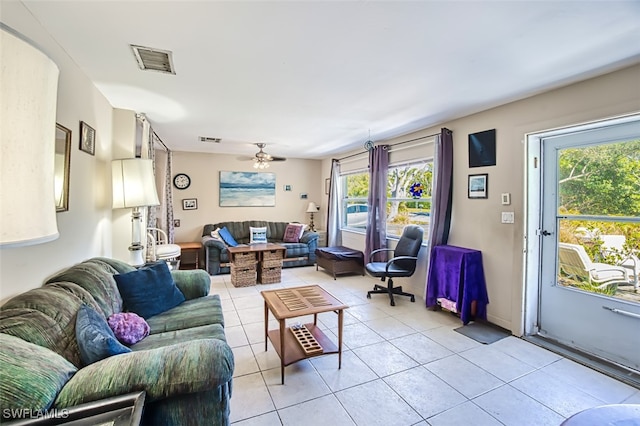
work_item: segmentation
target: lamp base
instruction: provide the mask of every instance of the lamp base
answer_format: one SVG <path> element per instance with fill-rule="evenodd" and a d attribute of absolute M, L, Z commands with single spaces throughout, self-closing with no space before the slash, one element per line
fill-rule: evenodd
<path fill-rule="evenodd" d="M 145 265 L 145 261 L 143 256 L 144 248 L 142 245 L 135 245 L 135 244 L 129 247 L 130 255 L 130 259 L 129 263 L 135 267 L 140 267 Z"/>
<path fill-rule="evenodd" d="M 309 230 L 313 232 L 315 232 L 315 230 L 313 218 L 313 213 L 310 213 L 310 219 Z"/>

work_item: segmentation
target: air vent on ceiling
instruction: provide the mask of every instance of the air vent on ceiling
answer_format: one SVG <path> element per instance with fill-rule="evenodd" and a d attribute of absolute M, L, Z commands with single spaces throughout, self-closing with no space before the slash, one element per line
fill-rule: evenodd
<path fill-rule="evenodd" d="M 143 70 L 159 71 L 164 73 L 175 74 L 174 66 L 172 58 L 172 52 L 170 51 L 146 47 L 134 45 L 129 45 L 132 49 L 139 67 Z"/>
<path fill-rule="evenodd" d="M 207 137 L 202 136 L 199 138 L 201 142 L 214 143 L 221 143 L 221 138 Z"/>

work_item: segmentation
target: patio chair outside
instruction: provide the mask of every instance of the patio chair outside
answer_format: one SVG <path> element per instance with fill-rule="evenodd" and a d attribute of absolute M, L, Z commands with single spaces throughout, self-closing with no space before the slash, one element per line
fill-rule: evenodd
<path fill-rule="evenodd" d="M 625 254 L 624 246 L 626 242 L 626 237 L 623 235 L 599 235 L 603 243 L 601 249 L 605 253 L 615 253 L 622 254 L 623 260 L 616 264 L 630 270 L 630 275 L 635 289 L 640 288 L 640 260 L 637 254 L 633 251 L 630 253 Z"/>
<path fill-rule="evenodd" d="M 561 271 L 569 276 L 582 279 L 593 285 L 600 289 L 619 284 L 630 284 L 630 280 L 628 270 L 622 267 L 608 264 L 592 262 L 585 250 L 583 246 L 574 244 L 564 243 L 559 243 L 559 261 Z"/>

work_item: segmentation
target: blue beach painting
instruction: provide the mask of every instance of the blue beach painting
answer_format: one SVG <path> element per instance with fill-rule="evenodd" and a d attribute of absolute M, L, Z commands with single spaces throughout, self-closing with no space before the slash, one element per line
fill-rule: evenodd
<path fill-rule="evenodd" d="M 219 206 L 224 207 L 251 206 L 261 207 L 270 206 L 275 206 L 275 196 L 276 180 L 275 173 L 243 172 L 238 172 L 220 171 L 220 181 L 219 193 L 220 199 Z"/>

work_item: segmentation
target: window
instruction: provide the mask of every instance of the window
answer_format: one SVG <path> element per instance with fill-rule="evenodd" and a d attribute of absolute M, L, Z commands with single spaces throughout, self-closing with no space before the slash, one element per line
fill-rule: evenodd
<path fill-rule="evenodd" d="M 426 236 L 429 230 L 432 188 L 433 164 L 432 160 L 421 160 L 398 164 L 389 165 L 388 175 L 387 198 L 387 235 L 391 237 L 400 237 L 403 227 L 409 224 L 415 224 L 423 227 Z M 343 195 L 343 228 L 352 230 L 365 231 L 368 217 L 368 208 L 367 201 L 369 185 L 369 175 L 367 170 L 362 170 L 342 175 Z"/>

